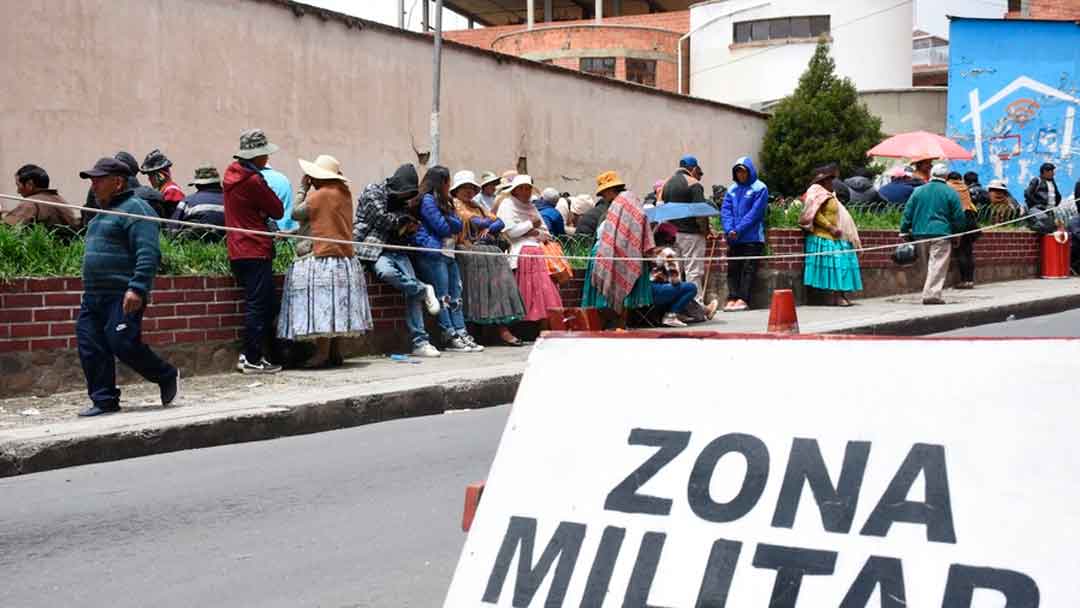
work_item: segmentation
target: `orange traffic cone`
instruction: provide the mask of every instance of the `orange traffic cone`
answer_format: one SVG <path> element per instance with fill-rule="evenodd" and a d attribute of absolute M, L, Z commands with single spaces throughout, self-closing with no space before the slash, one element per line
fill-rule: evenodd
<path fill-rule="evenodd" d="M 467 532 L 470 530 L 483 492 L 485 487 L 485 482 L 476 482 L 478 483 L 469 484 L 466 489 L 462 526 L 462 531 Z"/>
<path fill-rule="evenodd" d="M 774 291 L 772 298 L 767 332 L 772 333 L 799 334 L 799 329 L 793 292 L 788 289 Z"/>

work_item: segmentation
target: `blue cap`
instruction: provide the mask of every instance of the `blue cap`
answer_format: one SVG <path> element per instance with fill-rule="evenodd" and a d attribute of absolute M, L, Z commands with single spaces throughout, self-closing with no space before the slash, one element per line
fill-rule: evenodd
<path fill-rule="evenodd" d="M 696 157 L 692 155 L 685 155 L 680 159 L 679 166 L 683 168 L 688 168 L 699 167 L 698 161 Z"/>

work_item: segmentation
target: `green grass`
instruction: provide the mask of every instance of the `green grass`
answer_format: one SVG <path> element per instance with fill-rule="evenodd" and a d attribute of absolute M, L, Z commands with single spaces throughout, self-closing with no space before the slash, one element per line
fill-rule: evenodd
<path fill-rule="evenodd" d="M 84 242 L 78 237 L 61 238 L 40 225 L 12 227 L 0 224 L 0 280 L 22 277 L 80 276 L 84 249 Z M 159 274 L 169 276 L 227 276 L 231 273 L 224 241 L 213 243 L 161 236 L 162 259 Z M 274 270 L 280 273 L 287 270 L 293 259 L 293 249 L 288 239 L 275 240 Z"/>

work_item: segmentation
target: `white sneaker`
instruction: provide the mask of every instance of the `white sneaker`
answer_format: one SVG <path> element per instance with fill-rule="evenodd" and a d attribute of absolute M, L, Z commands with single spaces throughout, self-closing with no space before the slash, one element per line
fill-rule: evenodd
<path fill-rule="evenodd" d="M 282 367 L 271 363 L 264 357 L 256 364 L 252 364 L 247 360 L 245 355 L 241 353 L 237 365 L 237 370 L 244 374 L 275 374 L 281 371 Z"/>
<path fill-rule="evenodd" d="M 429 343 L 425 342 L 414 347 L 411 354 L 416 357 L 427 358 L 437 358 L 441 356 L 441 353 L 433 346 Z"/>
<path fill-rule="evenodd" d="M 449 352 L 473 352 L 471 347 L 460 337 L 454 335 L 447 343 L 443 349 Z"/>
<path fill-rule="evenodd" d="M 482 352 L 486 349 L 481 345 L 479 345 L 471 335 L 466 334 L 462 334 L 460 337 L 470 348 L 472 352 Z"/>
<path fill-rule="evenodd" d="M 434 287 L 428 284 L 425 284 L 424 302 L 427 312 L 432 316 L 438 315 L 441 309 L 441 306 L 436 294 Z"/>
<path fill-rule="evenodd" d="M 676 328 L 687 327 L 687 324 L 682 321 L 678 318 L 677 314 L 673 313 L 668 313 L 663 316 L 662 325 L 669 327 Z"/>

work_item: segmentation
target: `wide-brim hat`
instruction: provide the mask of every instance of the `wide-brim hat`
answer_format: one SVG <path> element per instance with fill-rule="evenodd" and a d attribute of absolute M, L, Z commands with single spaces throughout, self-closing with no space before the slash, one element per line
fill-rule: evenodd
<path fill-rule="evenodd" d="M 192 186 L 217 184 L 221 184 L 221 177 L 216 167 L 211 164 L 205 164 L 196 169 L 193 180 L 187 185 Z"/>
<path fill-rule="evenodd" d="M 501 179 L 500 177 L 492 172 L 488 171 L 483 173 L 480 178 L 479 187 L 483 188 L 490 184 L 499 182 Z"/>
<path fill-rule="evenodd" d="M 827 180 L 835 180 L 838 175 L 838 170 L 836 166 L 832 165 L 828 165 L 814 169 L 814 174 L 811 180 L 811 185 L 820 183 Z"/>
<path fill-rule="evenodd" d="M 454 174 L 450 191 L 452 192 L 465 185 L 471 185 L 479 189 L 482 186 L 476 181 L 474 172 L 467 170 L 461 170 Z"/>
<path fill-rule="evenodd" d="M 173 163 L 159 149 L 155 149 L 147 154 L 142 165 L 139 170 L 142 174 L 151 174 L 171 167 Z"/>
<path fill-rule="evenodd" d="M 996 179 L 989 182 L 987 186 L 987 190 L 996 190 L 1008 192 L 1008 188 L 1006 184 L 1003 180 Z"/>
<path fill-rule="evenodd" d="M 521 186 L 529 186 L 530 190 L 534 189 L 533 182 L 531 176 L 524 174 L 518 174 L 505 186 L 505 192 L 511 192 L 515 189 Z"/>
<path fill-rule="evenodd" d="M 603 191 L 617 187 L 625 187 L 626 185 L 618 176 L 615 171 L 608 171 L 600 174 L 597 178 L 597 188 L 595 192 L 596 195 L 600 195 Z"/>
<path fill-rule="evenodd" d="M 325 180 L 339 180 L 346 183 L 351 181 L 341 174 L 341 164 L 337 159 L 329 155 L 320 155 L 313 163 L 302 159 L 297 160 L 304 174 L 314 179 Z"/>
<path fill-rule="evenodd" d="M 237 158 L 248 160 L 261 156 L 273 154 L 281 148 L 277 145 L 269 142 L 264 132 L 260 129 L 250 129 L 243 132 L 240 137 L 240 145 L 238 150 L 233 156 Z"/>

